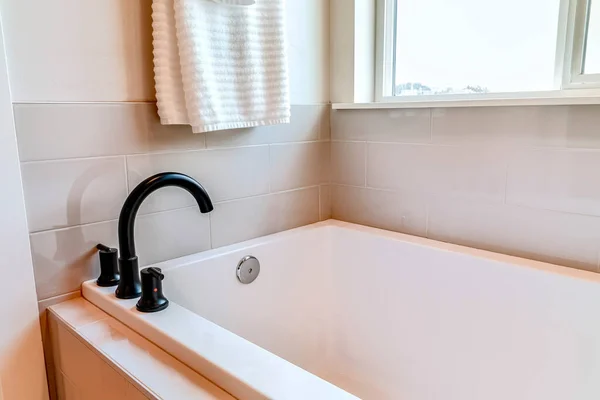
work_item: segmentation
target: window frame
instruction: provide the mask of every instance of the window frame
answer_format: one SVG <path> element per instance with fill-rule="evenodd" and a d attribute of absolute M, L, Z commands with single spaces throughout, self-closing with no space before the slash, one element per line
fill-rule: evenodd
<path fill-rule="evenodd" d="M 480 94 L 455 94 L 394 96 L 392 92 L 395 72 L 395 41 L 396 5 L 398 0 L 376 0 L 376 42 L 375 65 L 375 103 L 438 103 L 465 102 L 465 105 L 480 105 L 475 103 L 482 101 L 481 105 L 507 102 L 514 99 L 516 104 L 523 102 L 534 102 L 546 99 L 558 99 L 549 103 L 570 104 L 574 98 L 600 97 L 600 74 L 583 74 L 583 60 L 589 15 L 588 11 L 592 0 L 561 0 L 557 34 L 555 69 L 555 90 L 531 92 L 499 92 Z"/>

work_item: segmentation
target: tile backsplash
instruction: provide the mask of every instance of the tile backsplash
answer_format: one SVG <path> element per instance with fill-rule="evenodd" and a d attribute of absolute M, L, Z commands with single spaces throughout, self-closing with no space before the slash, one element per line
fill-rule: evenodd
<path fill-rule="evenodd" d="M 331 111 L 331 201 L 333 218 L 428 237 L 435 239 L 594 271 L 598 271 L 600 241 L 600 106 L 543 106 L 537 107 L 498 107 L 398 110 L 347 110 Z"/>
<path fill-rule="evenodd" d="M 352 110 L 330 111 L 328 105 L 294 105 L 291 124 L 193 135 L 186 126 L 164 127 L 157 120 L 154 103 L 50 103 L 46 104 L 15 104 L 15 115 L 38 298 L 42 300 L 77 291 L 82 281 L 97 276 L 96 243 L 117 244 L 117 218 L 127 194 L 144 178 L 167 169 L 187 173 L 200 181 L 211 195 L 216 209 L 208 215 L 200 214 L 191 196 L 176 188 L 166 188 L 150 196 L 140 210 L 136 225 L 136 239 L 141 265 L 148 264 L 230 244 L 333 217 L 337 219 L 598 272 L 600 236 L 600 106 L 502 107 L 399 110 Z"/>
<path fill-rule="evenodd" d="M 100 242 L 115 247 L 117 243 L 117 221 L 121 207 L 128 193 L 143 179 L 156 173 L 168 170 L 190 174 L 206 187 L 215 204 L 215 210 L 207 216 L 200 213 L 191 196 L 178 188 L 166 188 L 151 195 L 140 210 L 136 225 L 136 240 L 141 266 L 229 244 L 315 222 L 329 217 L 329 105 L 292 105 L 292 124 L 193 135 L 190 128 L 179 126 L 161 126 L 153 103 L 50 103 L 46 104 L 15 104 L 14 108 L 38 299 L 42 300 L 78 290 L 81 281 L 96 277 L 98 269 L 95 245 Z"/>

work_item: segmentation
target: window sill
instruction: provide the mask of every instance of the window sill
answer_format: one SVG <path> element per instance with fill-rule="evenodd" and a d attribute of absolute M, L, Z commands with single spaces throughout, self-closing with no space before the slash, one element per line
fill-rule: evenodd
<path fill-rule="evenodd" d="M 568 105 L 595 105 L 600 104 L 600 91 L 587 89 L 583 94 L 579 91 L 564 91 L 533 93 L 473 95 L 441 96 L 418 96 L 402 98 L 388 98 L 380 102 L 358 103 L 332 103 L 332 109 L 337 110 L 368 109 L 435 108 L 466 107 L 491 107 L 514 106 L 545 106 Z"/>

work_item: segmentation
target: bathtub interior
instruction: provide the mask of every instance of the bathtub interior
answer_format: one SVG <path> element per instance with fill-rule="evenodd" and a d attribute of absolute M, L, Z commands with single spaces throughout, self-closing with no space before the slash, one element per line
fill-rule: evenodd
<path fill-rule="evenodd" d="M 486 257 L 484 252 L 463 252 L 456 246 L 438 246 L 433 242 L 342 224 L 330 224 L 278 237 L 255 245 L 166 270 L 165 289 L 171 300 L 363 399 L 443 399 L 447 400 L 524 398 L 530 399 L 600 398 L 600 320 L 593 305 L 600 304 L 600 284 L 594 275 L 533 263 L 529 266 L 518 265 L 508 257 Z M 235 277 L 236 262 L 249 253 L 261 261 L 261 274 L 253 284 L 241 285 Z"/>

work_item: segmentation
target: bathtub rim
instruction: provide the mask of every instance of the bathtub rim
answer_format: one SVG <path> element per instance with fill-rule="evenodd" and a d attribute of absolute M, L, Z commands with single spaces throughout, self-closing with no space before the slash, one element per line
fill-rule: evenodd
<path fill-rule="evenodd" d="M 178 334 L 175 320 L 193 320 L 215 335 L 222 335 L 251 351 L 257 351 L 259 355 L 282 366 L 272 372 L 281 372 L 281 368 L 289 370 L 288 377 L 292 380 L 283 379 L 287 386 L 296 382 L 295 388 L 302 388 L 309 382 L 311 392 L 305 392 L 304 396 L 315 395 L 313 390 L 322 390 L 330 394 L 331 389 L 340 396 L 326 398 L 347 398 L 352 399 L 356 397 L 272 353 L 221 327 L 173 302 L 164 313 L 144 314 L 134 309 L 137 299 L 127 300 L 116 299 L 113 293 L 114 288 L 99 288 L 92 279 L 82 285 L 82 293 L 84 298 L 157 345 L 170 354 L 236 397 L 251 399 L 276 398 L 289 398 L 284 395 L 289 387 L 270 385 L 264 381 L 258 384 L 252 379 L 244 378 L 234 369 L 224 367 L 222 362 L 209 357 L 203 351 L 193 347 L 192 339 Z M 154 264 L 167 271 L 265 244 L 291 238 L 296 235 L 318 229 L 345 229 L 374 235 L 397 241 L 431 249 L 470 256 L 513 266 L 522 267 L 571 278 L 600 283 L 600 274 L 592 272 L 502 254 L 434 240 L 335 220 L 328 220 L 309 225 L 253 239 L 243 242 Z M 161 319 L 161 315 L 170 317 Z"/>
<path fill-rule="evenodd" d="M 420 247 L 433 248 L 437 250 L 461 254 L 491 261 L 542 271 L 558 274 L 566 277 L 586 280 L 600 283 L 600 270 L 597 272 L 510 255 L 437 240 L 368 226 L 331 219 L 263 236 L 238 243 L 204 251 L 148 265 L 161 268 L 166 271 L 188 266 L 195 263 L 246 249 L 251 249 L 271 241 L 280 241 L 311 230 L 322 229 L 346 229 L 384 237 L 390 240 L 409 243 Z"/>

